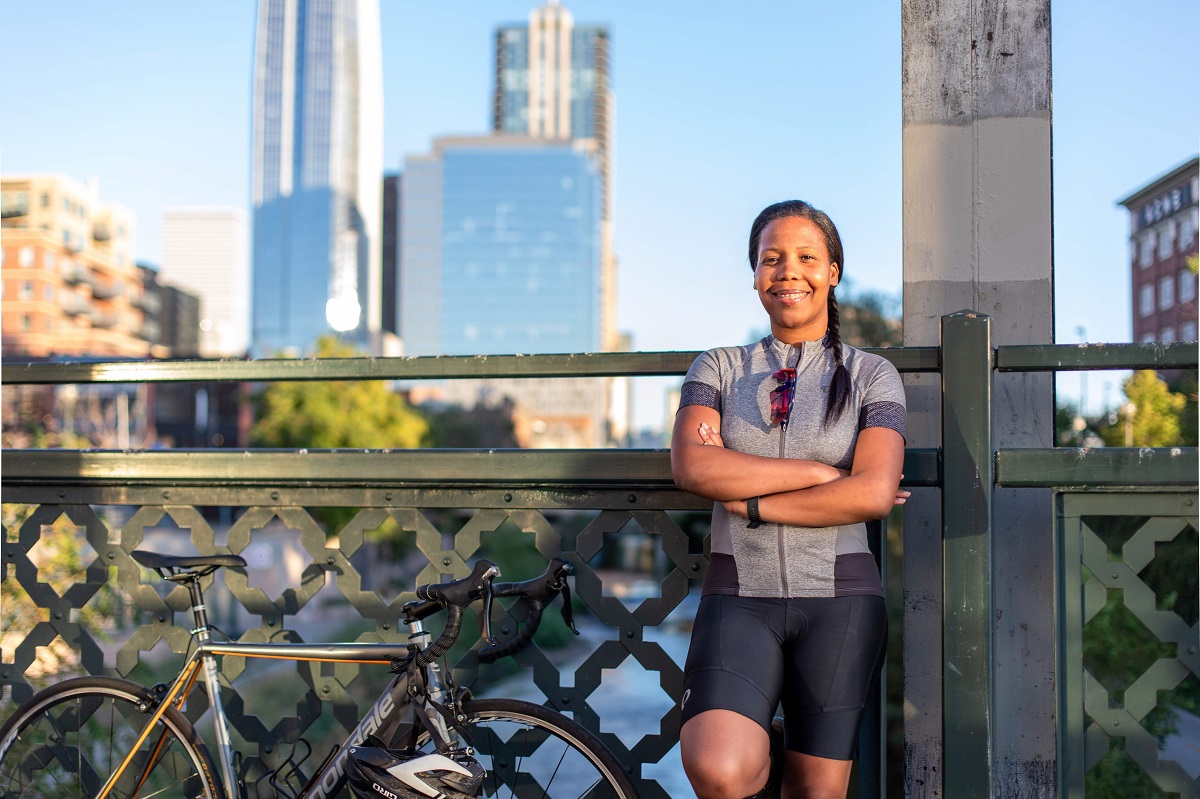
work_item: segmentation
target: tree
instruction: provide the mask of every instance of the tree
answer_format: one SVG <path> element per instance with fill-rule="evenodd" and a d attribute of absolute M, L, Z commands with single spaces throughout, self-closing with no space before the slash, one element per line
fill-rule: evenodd
<path fill-rule="evenodd" d="M 1132 407 L 1122 414 L 1115 424 L 1106 428 L 1101 435 L 1109 446 L 1163 447 L 1180 445 L 1182 436 L 1181 415 L 1187 403 L 1185 395 L 1172 392 L 1153 370 L 1139 370 L 1123 382 L 1122 388 Z"/>
<path fill-rule="evenodd" d="M 400 395 L 390 390 L 384 381 L 356 381 L 319 381 L 295 383 L 274 383 L 256 399 L 257 420 L 250 431 L 253 446 L 281 448 L 415 448 L 428 445 L 431 425 Z M 312 512 L 330 535 L 339 530 L 359 511 L 355 508 L 317 508 Z M 330 335 L 318 340 L 317 358 L 341 358 L 359 355 L 353 348 Z M 369 538 L 378 541 L 394 539 L 400 532 L 390 517 L 379 530 L 369 531 Z"/>
<path fill-rule="evenodd" d="M 430 428 L 425 418 L 408 404 L 402 396 L 391 391 L 383 381 L 315 381 L 298 383 L 273 383 L 257 400 L 258 419 L 250 431 L 254 446 L 282 448 L 417 448 L 427 443 Z M 318 341 L 317 358 L 343 358 L 359 355 L 353 348 L 328 335 Z"/>

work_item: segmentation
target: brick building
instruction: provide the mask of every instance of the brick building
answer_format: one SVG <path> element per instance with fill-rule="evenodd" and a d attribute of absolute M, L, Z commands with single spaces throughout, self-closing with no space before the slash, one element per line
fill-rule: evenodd
<path fill-rule="evenodd" d="M 1138 342 L 1197 341 L 1197 275 L 1188 264 L 1189 257 L 1195 258 L 1198 248 L 1200 177 L 1200 158 L 1194 158 L 1118 202 L 1130 211 L 1130 244 L 1129 249 L 1132 289 L 1133 338 Z"/>
<path fill-rule="evenodd" d="M 0 215 L 3 227 L 2 256 L 3 297 L 2 318 L 3 353 L 7 356 L 51 357 L 102 356 L 141 358 L 167 354 L 144 338 L 143 283 L 133 255 L 135 215 L 120 205 L 99 202 L 95 183 L 84 184 L 61 175 L 5 176 L 0 183 Z"/>

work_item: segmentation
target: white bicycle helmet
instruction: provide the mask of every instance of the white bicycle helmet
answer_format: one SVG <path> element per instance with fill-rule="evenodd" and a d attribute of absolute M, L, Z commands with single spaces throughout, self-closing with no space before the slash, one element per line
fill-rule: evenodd
<path fill-rule="evenodd" d="M 453 752 L 448 754 L 394 751 L 378 747 L 359 745 L 350 749 L 346 767 L 349 785 L 356 799 L 474 799 L 480 796 L 485 770 L 476 759 L 462 752 Z"/>

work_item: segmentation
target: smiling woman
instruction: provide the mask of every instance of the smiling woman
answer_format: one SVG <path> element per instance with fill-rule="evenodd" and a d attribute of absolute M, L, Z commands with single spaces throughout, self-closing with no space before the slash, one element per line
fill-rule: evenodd
<path fill-rule="evenodd" d="M 899 487 L 904 441 L 904 393 L 898 373 L 886 360 L 842 344 L 835 290 L 842 274 L 843 250 L 837 230 L 827 215 L 804 202 L 790 201 L 768 206 L 752 224 L 748 253 L 756 291 L 770 322 L 771 334 L 755 344 L 709 350 L 696 359 L 685 380 L 672 441 L 672 472 L 679 487 L 714 500 L 711 555 L 685 670 L 681 739 L 683 765 L 700 799 L 778 796 L 779 780 L 790 784 L 790 795 L 845 796 L 866 696 L 877 676 L 886 641 L 886 617 L 880 578 L 867 544 L 864 521 L 880 518 L 909 495 Z M 773 717 L 782 700 L 785 741 L 771 741 Z"/>

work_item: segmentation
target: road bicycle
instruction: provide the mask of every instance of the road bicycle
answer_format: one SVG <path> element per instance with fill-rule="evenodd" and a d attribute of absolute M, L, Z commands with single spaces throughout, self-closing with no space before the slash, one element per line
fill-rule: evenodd
<path fill-rule="evenodd" d="M 410 632 L 409 644 L 335 643 L 320 644 L 248 643 L 214 640 L 205 607 L 201 579 L 223 567 L 245 568 L 246 562 L 238 555 L 178 557 L 137 550 L 130 554 L 137 563 L 189 588 L 194 627 L 183 667 L 172 682 L 148 688 L 123 679 L 96 675 L 66 680 L 41 691 L 21 706 L 0 729 L 0 797 L 104 799 L 334 799 L 350 783 L 355 795 L 395 799 L 414 797 L 587 797 L 591 799 L 638 799 L 627 771 L 595 735 L 573 720 L 543 706 L 519 700 L 476 698 L 455 682 L 443 659 L 460 634 L 464 607 L 483 599 L 483 634 L 488 644 L 476 653 L 483 664 L 516 652 L 534 636 L 546 604 L 562 593 L 564 621 L 572 628 L 567 562 L 554 558 L 543 575 L 523 582 L 497 584 L 499 569 L 481 559 L 466 579 L 422 586 L 401 612 Z M 313 749 L 301 738 L 281 765 L 253 778 L 233 745 L 218 683 L 218 658 L 231 656 L 331 663 L 378 664 L 396 675 L 344 742 L 332 749 L 309 778 L 301 771 Z M 501 643 L 491 636 L 490 612 L 494 598 L 523 597 L 529 616 L 513 637 Z M 204 685 L 215 742 L 216 763 L 182 710 L 198 682 Z M 445 608 L 446 624 L 435 642 L 423 621 Z"/>

